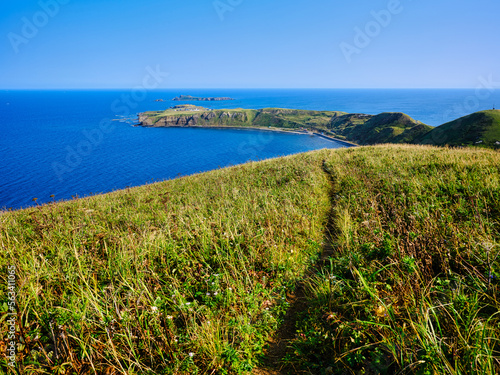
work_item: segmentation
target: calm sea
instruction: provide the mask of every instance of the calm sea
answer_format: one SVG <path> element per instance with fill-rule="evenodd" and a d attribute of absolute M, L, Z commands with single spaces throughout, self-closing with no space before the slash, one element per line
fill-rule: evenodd
<path fill-rule="evenodd" d="M 38 198 L 38 203 L 94 194 L 205 171 L 225 166 L 323 148 L 337 148 L 343 146 L 314 136 L 272 133 L 263 131 L 174 128 L 149 128 L 133 127 L 138 112 L 165 109 L 177 103 L 169 100 L 181 94 L 199 96 L 229 96 L 238 100 L 227 102 L 211 102 L 193 103 L 212 108 L 257 108 L 274 107 L 341 111 L 374 114 L 389 111 L 401 111 L 425 123 L 435 126 L 474 111 L 491 108 L 495 102 L 500 106 L 500 94 L 485 89 L 478 93 L 472 90 L 202 90 L 160 90 L 145 92 L 139 90 L 89 91 L 0 91 L 0 208 L 19 208 L 34 205 L 33 198 Z M 155 102 L 163 98 L 166 102 Z"/>

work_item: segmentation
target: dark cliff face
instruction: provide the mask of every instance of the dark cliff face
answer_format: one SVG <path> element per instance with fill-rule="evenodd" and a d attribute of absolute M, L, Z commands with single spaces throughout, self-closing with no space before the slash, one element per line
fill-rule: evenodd
<path fill-rule="evenodd" d="M 162 117 L 155 122 L 153 122 L 153 119 L 148 117 L 142 118 L 141 116 L 138 121 L 144 126 L 164 127 L 175 126 L 188 126 L 197 125 L 199 117 L 198 114 L 194 116 L 168 116 Z"/>
<path fill-rule="evenodd" d="M 232 112 L 234 113 L 224 112 L 216 113 L 215 111 L 211 111 L 193 115 L 164 116 L 155 121 L 155 118 L 147 114 L 139 114 L 139 123 L 144 126 L 164 127 L 179 126 L 214 125 L 212 126 L 223 125 L 229 125 L 232 123 L 236 125 L 247 121 L 247 115 L 242 112 Z"/>

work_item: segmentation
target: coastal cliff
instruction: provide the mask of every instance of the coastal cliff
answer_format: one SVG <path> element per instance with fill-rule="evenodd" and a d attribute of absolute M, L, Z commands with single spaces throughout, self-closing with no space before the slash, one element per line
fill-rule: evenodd
<path fill-rule="evenodd" d="M 220 126 L 233 124 L 238 125 L 247 124 L 248 120 L 248 115 L 244 112 L 212 111 L 192 114 L 192 112 L 180 114 L 173 114 L 162 116 L 155 116 L 152 112 L 141 113 L 139 116 L 139 123 L 143 126 L 163 127 L 182 126 Z"/>

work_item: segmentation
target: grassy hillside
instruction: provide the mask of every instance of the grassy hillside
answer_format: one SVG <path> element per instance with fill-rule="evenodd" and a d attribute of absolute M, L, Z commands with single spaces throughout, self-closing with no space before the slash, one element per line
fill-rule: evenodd
<path fill-rule="evenodd" d="M 8 266 L 15 263 L 17 270 L 19 317 L 24 344 L 19 365 L 25 373 L 75 373 L 177 374 L 200 373 L 223 370 L 237 373 L 253 368 L 269 334 L 277 327 L 281 314 L 286 308 L 286 294 L 321 250 L 323 231 L 329 207 L 329 181 L 319 162 L 322 152 L 241 166 L 114 193 L 0 215 L 0 278 L 6 286 Z M 6 312 L 7 295 L 4 288 L 0 288 L 0 307 Z M 3 318 L 1 324 L 2 339 L 8 327 Z"/>
<path fill-rule="evenodd" d="M 384 113 L 374 116 L 354 114 L 350 114 L 333 118 L 327 129 L 334 135 L 361 145 L 369 145 L 387 143 L 408 143 L 430 131 L 433 127 L 419 123 L 407 115 L 400 113 Z"/>
<path fill-rule="evenodd" d="M 430 132 L 416 139 L 416 143 L 436 145 L 465 146 L 476 145 L 474 146 L 499 148 L 500 144 L 500 110 L 488 110 L 479 112 L 472 114 L 447 123 L 435 128 Z"/>
<path fill-rule="evenodd" d="M 334 152 L 326 159 L 325 168 L 333 180 L 331 222 L 329 235 L 332 255 L 315 275 L 304 282 L 307 307 L 297 323 L 297 334 L 291 343 L 292 351 L 286 360 L 296 368 L 309 369 L 314 373 L 344 373 L 495 374 L 500 372 L 500 322 L 498 292 L 500 272 L 500 155 L 494 151 L 456 150 L 406 146 L 382 146 Z"/>
<path fill-rule="evenodd" d="M 18 364 L 20 373 L 192 374 L 283 373 L 343 374 L 347 373 L 492 374 L 500 372 L 500 342 L 498 284 L 500 273 L 500 155 L 494 151 L 441 149 L 425 146 L 381 146 L 319 151 L 235 167 L 79 200 L 0 214 L 0 280 L 6 286 L 9 265 L 15 264 L 18 290 Z M 0 307 L 6 312 L 7 293 L 1 288 Z M 5 313 L 0 319 L 2 338 L 8 330 Z M 6 361 L 1 357 L 0 367 L 5 370 Z"/>
<path fill-rule="evenodd" d="M 140 122 L 148 126 L 183 126 L 187 125 L 212 126 L 275 127 L 292 130 L 303 129 L 323 132 L 334 137 L 363 145 L 387 143 L 408 143 L 430 131 L 432 127 L 422 124 L 403 113 L 383 113 L 375 116 L 359 114 L 347 114 L 343 112 L 302 110 L 270 108 L 259 110 L 233 109 L 179 112 L 171 109 L 165 111 L 147 112 L 140 115 Z"/>

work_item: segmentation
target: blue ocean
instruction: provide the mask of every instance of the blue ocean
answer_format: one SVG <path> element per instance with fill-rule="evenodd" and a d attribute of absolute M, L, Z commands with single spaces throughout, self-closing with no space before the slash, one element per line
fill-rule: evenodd
<path fill-rule="evenodd" d="M 354 113 L 377 114 L 383 112 L 403 112 L 424 123 L 436 126 L 475 111 L 492 108 L 495 103 L 500 104 L 500 94 L 487 88 L 479 90 L 211 90 L 155 90 L 146 92 L 138 90 L 62 91 L 0 91 L 0 209 L 17 209 L 37 204 L 86 196 L 168 179 L 237 164 L 324 148 L 338 148 L 344 145 L 314 136 L 251 130 L 181 128 L 150 128 L 134 127 L 139 112 L 151 110 L 163 110 L 177 103 L 170 100 L 180 94 L 198 96 L 228 96 L 237 100 L 222 102 L 194 102 L 209 108 L 260 108 L 273 107 L 324 110 L 336 110 Z"/>

